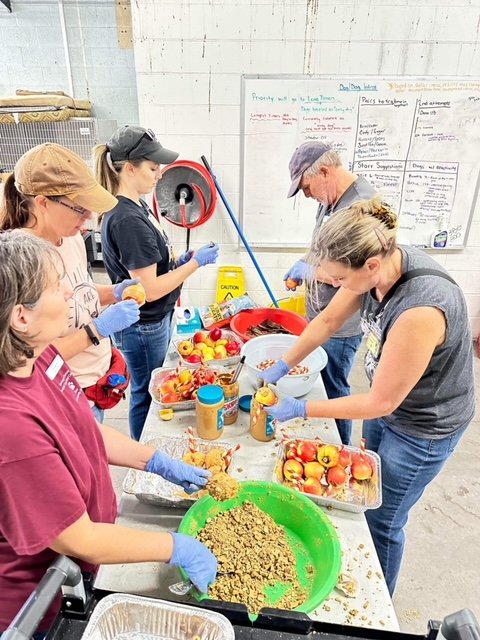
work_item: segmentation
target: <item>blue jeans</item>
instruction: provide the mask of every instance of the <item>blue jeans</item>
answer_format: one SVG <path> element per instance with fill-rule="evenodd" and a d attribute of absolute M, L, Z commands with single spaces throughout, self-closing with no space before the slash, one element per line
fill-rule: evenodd
<path fill-rule="evenodd" d="M 363 435 L 366 439 L 367 448 L 379 453 L 381 461 L 382 489 L 382 504 L 378 509 L 366 511 L 366 517 L 390 594 L 394 592 L 401 565 L 405 541 L 404 527 L 407 522 L 410 509 L 418 502 L 427 486 L 439 473 L 464 433 L 466 427 L 452 435 L 439 439 L 425 439 L 394 432 L 383 418 L 363 421 Z"/>
<path fill-rule="evenodd" d="M 144 323 L 138 323 L 114 334 L 115 343 L 122 352 L 126 360 L 131 377 L 131 394 L 129 410 L 129 417 L 130 431 L 132 438 L 139 441 L 151 402 L 151 398 L 148 391 L 151 373 L 154 369 L 162 366 L 166 355 L 171 335 L 171 322 L 172 314 L 168 313 L 160 322 Z"/>
<path fill-rule="evenodd" d="M 104 410 L 99 408 L 97 405 L 93 405 L 91 408 L 94 415 L 96 419 L 99 423 L 103 423 L 104 417 Z"/>
<path fill-rule="evenodd" d="M 328 361 L 326 366 L 321 372 L 322 377 L 328 399 L 333 399 L 350 395 L 350 386 L 348 381 L 348 377 L 352 368 L 355 356 L 362 340 L 363 334 L 347 337 L 334 337 L 330 339 L 322 345 L 328 356 Z M 351 443 L 352 426 L 352 421 L 347 419 L 336 419 L 335 421 L 343 444 L 347 445 Z"/>

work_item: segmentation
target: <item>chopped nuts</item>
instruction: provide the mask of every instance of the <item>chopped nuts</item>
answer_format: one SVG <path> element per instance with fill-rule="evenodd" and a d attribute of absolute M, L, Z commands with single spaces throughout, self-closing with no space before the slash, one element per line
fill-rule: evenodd
<path fill-rule="evenodd" d="M 237 495 L 240 487 L 238 481 L 230 476 L 225 472 L 218 472 L 209 479 L 205 487 L 207 491 L 215 500 L 222 501 L 233 498 Z"/>

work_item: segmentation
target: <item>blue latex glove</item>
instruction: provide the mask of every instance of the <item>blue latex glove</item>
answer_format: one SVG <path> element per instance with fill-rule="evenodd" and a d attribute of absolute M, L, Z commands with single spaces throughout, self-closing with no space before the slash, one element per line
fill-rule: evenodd
<path fill-rule="evenodd" d="M 140 314 L 139 306 L 136 301 L 130 299 L 122 301 L 110 306 L 101 313 L 93 322 L 99 334 L 103 337 L 107 337 L 130 326 L 139 320 Z"/>
<path fill-rule="evenodd" d="M 138 277 L 133 279 L 126 279 L 119 283 L 114 286 L 113 293 L 115 298 L 117 302 L 121 302 L 123 292 L 126 288 L 132 285 L 136 284 L 140 281 Z"/>
<path fill-rule="evenodd" d="M 289 277 L 297 282 L 299 287 L 303 282 L 304 280 L 313 278 L 315 270 L 314 266 L 309 264 L 303 260 L 299 260 L 294 263 L 288 272 L 284 275 L 283 280 L 286 281 Z M 296 290 L 296 287 L 291 290 Z"/>
<path fill-rule="evenodd" d="M 194 251 L 193 250 L 189 250 L 181 255 L 179 257 L 176 261 L 175 266 L 178 267 L 183 265 L 190 261 L 194 253 Z"/>
<path fill-rule="evenodd" d="M 215 581 L 217 570 L 217 560 L 210 550 L 202 543 L 196 539 L 187 535 L 177 533 L 173 533 L 174 545 L 174 550 L 169 564 L 182 567 L 188 575 L 191 581 L 200 592 L 207 593 L 209 584 Z"/>
<path fill-rule="evenodd" d="M 276 405 L 269 407 L 264 407 L 267 413 L 280 422 L 284 422 L 299 417 L 306 418 L 306 400 L 300 400 L 290 397 L 285 397 Z"/>
<path fill-rule="evenodd" d="M 275 384 L 279 379 L 287 374 L 290 368 L 284 361 L 280 359 L 276 364 L 266 369 L 261 372 L 261 377 L 265 384 Z"/>
<path fill-rule="evenodd" d="M 183 487 L 186 493 L 190 494 L 198 491 L 205 486 L 209 477 L 211 477 L 211 472 L 185 463 L 182 461 L 173 459 L 161 451 L 157 450 L 148 462 L 145 468 L 147 472 L 158 474 L 168 481 Z"/>
<path fill-rule="evenodd" d="M 193 256 L 193 259 L 196 260 L 201 267 L 206 265 L 215 263 L 218 258 L 220 250 L 219 245 L 210 243 L 202 247 L 196 251 Z"/>

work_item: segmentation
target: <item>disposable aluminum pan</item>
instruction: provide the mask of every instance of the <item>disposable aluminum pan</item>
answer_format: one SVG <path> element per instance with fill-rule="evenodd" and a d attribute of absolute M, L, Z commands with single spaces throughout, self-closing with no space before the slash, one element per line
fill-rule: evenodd
<path fill-rule="evenodd" d="M 130 469 L 124 480 L 123 489 L 126 493 L 135 495 L 140 502 L 162 506 L 172 506 L 184 508 L 189 508 L 196 500 L 206 494 L 204 490 L 192 495 L 186 494 L 180 486 L 170 483 L 159 475 L 137 470 Z M 146 439 L 143 443 L 160 450 L 164 452 L 173 458 L 181 460 L 189 450 L 188 438 L 156 435 Z M 231 449 L 233 445 L 220 441 L 204 442 L 197 440 L 198 450 L 205 453 L 213 449 L 222 449 L 225 453 Z M 227 472 L 231 469 L 235 454 L 233 454 Z"/>
<path fill-rule="evenodd" d="M 220 614 L 176 603 L 125 594 L 112 594 L 101 600 L 94 611 L 81 640 L 193 640 L 197 638 L 203 640 L 234 640 L 234 630 L 227 618 Z"/>
<path fill-rule="evenodd" d="M 381 470 L 381 461 L 379 455 L 372 451 L 366 449 L 365 454 L 373 466 L 374 472 L 371 479 L 356 483 L 351 480 L 350 467 L 346 468 L 348 480 L 344 487 L 332 488 L 332 494 L 315 495 L 304 491 L 305 496 L 320 505 L 357 513 L 361 513 L 369 509 L 376 509 L 382 504 Z M 273 481 L 283 484 L 289 484 L 284 481 L 283 466 L 287 458 L 287 443 L 283 443 L 277 450 L 277 458 L 273 474 Z M 359 448 L 351 446 L 343 446 L 352 455 L 362 452 Z M 326 479 L 322 478 L 321 483 L 327 489 Z M 308 438 L 304 439 L 297 438 L 309 443 Z M 312 441 L 315 445 L 319 445 L 319 441 Z M 292 488 L 299 490 L 298 486 Z"/>

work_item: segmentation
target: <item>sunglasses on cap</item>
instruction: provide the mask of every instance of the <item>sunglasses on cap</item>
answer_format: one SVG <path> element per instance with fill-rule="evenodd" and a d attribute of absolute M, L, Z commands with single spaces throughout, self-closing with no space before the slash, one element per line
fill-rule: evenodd
<path fill-rule="evenodd" d="M 142 141 L 146 138 L 152 141 L 156 140 L 155 132 L 150 128 L 145 130 L 143 134 L 135 144 L 127 153 L 127 158 L 130 158 L 131 154 L 138 148 Z"/>

